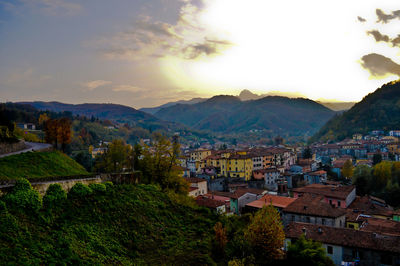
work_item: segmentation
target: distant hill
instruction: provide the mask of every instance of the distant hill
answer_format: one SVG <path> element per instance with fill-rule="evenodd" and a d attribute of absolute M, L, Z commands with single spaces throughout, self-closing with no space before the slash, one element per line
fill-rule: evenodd
<path fill-rule="evenodd" d="M 319 103 L 323 105 L 332 110 L 337 111 L 343 111 L 348 110 L 356 104 L 356 102 L 328 102 L 316 101 Z"/>
<path fill-rule="evenodd" d="M 66 155 L 60 152 L 29 152 L 27 153 L 23 153 L 0 158 L 0 180 L 14 179 L 23 177 L 28 178 L 37 178 L 55 176 L 67 176 L 89 174 L 82 166 Z"/>
<path fill-rule="evenodd" d="M 296 99 L 278 96 L 268 96 L 257 100 L 241 101 L 238 97 L 226 95 L 220 95 L 199 103 L 190 105 L 186 104 L 179 104 L 159 110 L 155 115 L 161 119 L 182 123 L 198 130 L 207 130 L 226 133 L 237 132 L 245 132 L 251 130 L 269 130 L 275 133 L 304 134 L 312 134 L 318 130 L 323 124 L 335 114 L 333 111 L 311 100 L 300 98 Z"/>
<path fill-rule="evenodd" d="M 127 106 L 116 104 L 84 103 L 86 104 L 68 104 L 57 102 L 47 102 L 37 101 L 35 102 L 23 102 L 23 104 L 28 104 L 40 110 L 48 110 L 58 112 L 68 111 L 75 115 L 83 115 L 89 117 L 93 116 L 102 120 L 106 119 L 124 123 L 131 123 L 132 125 L 155 129 L 162 128 L 164 129 L 177 127 L 172 123 L 162 121 L 152 115 Z"/>
<path fill-rule="evenodd" d="M 165 104 L 161 105 L 157 107 L 143 108 L 139 109 L 139 110 L 153 115 L 158 111 L 163 108 L 169 107 L 178 104 L 194 104 L 207 100 L 207 98 L 194 98 L 190 100 L 181 100 L 173 102 L 169 102 Z"/>
<path fill-rule="evenodd" d="M 356 104 L 349 110 L 333 118 L 324 125 L 316 135 L 312 137 L 310 141 L 315 141 L 320 140 L 324 141 L 329 140 L 340 140 L 351 136 L 355 133 L 360 133 L 365 134 L 375 129 L 388 130 L 400 129 L 400 80 L 385 84 L 374 92 L 369 94 L 360 102 Z"/>

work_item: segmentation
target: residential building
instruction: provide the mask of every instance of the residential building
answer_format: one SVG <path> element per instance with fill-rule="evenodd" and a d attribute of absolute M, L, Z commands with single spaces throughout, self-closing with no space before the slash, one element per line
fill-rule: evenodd
<path fill-rule="evenodd" d="M 287 225 L 292 222 L 300 222 L 316 224 L 331 226 L 336 227 L 345 227 L 346 210 L 332 206 L 325 201 L 323 196 L 319 195 L 311 194 L 304 194 L 291 203 L 287 207 L 283 208 L 283 214 L 282 216 L 284 225 Z"/>
<path fill-rule="evenodd" d="M 335 265 L 366 265 L 370 266 L 387 265 L 398 265 L 400 262 L 400 238 L 381 235 L 375 233 L 355 230 L 346 228 L 340 228 L 304 223 L 290 223 L 285 229 L 285 249 L 287 249 L 288 245 L 303 235 L 308 239 L 322 243 L 323 248 L 326 250 L 326 254 L 332 259 Z"/>
<path fill-rule="evenodd" d="M 210 209 L 216 213 L 221 214 L 227 213 L 226 212 L 226 207 L 225 202 L 218 200 L 210 198 L 205 197 L 200 195 L 201 196 L 196 197 L 196 203 L 200 206 L 202 206 Z"/>
<path fill-rule="evenodd" d="M 207 180 L 201 178 L 197 178 L 192 177 L 188 178 L 185 178 L 185 179 L 190 185 L 190 186 L 189 196 L 198 197 L 196 196 L 207 194 L 208 192 L 207 184 Z"/>
<path fill-rule="evenodd" d="M 255 212 L 262 208 L 271 204 L 273 206 L 281 213 L 283 209 L 296 200 L 295 198 L 286 197 L 268 194 L 266 194 L 261 198 L 245 205 L 245 212 Z"/>
<path fill-rule="evenodd" d="M 346 208 L 353 202 L 356 197 L 356 190 L 355 186 L 340 186 L 328 185 L 316 184 L 312 184 L 302 187 L 298 188 L 294 188 L 292 191 L 295 198 L 299 197 L 300 195 L 309 194 L 321 195 L 327 203 L 336 207 Z"/>
<path fill-rule="evenodd" d="M 326 182 L 327 180 L 327 172 L 323 170 L 318 170 L 320 171 L 316 171 L 307 173 L 304 174 L 304 178 L 308 185 L 309 184 L 321 184 Z"/>

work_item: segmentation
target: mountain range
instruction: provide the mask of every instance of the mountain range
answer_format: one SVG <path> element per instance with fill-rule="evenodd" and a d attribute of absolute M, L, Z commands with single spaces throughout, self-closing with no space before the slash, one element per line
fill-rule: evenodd
<path fill-rule="evenodd" d="M 150 114 L 154 114 L 161 109 L 164 108 L 179 104 L 194 104 L 205 101 L 210 98 L 193 98 L 190 100 L 181 100 L 167 103 L 156 107 L 144 108 L 138 109 L 141 111 L 146 112 Z M 276 92 L 278 93 L 256 94 L 251 92 L 250 90 L 245 89 L 240 92 L 240 94 L 236 96 L 242 101 L 257 100 L 269 96 L 280 96 L 287 97 L 281 93 Z M 319 103 L 334 111 L 342 111 L 350 109 L 356 102 L 347 102 L 325 101 L 316 101 Z M 292 98 L 294 97 L 289 97 Z"/>
<path fill-rule="evenodd" d="M 256 100 L 251 100 L 243 101 L 238 97 L 227 95 L 219 95 L 198 103 L 192 104 L 178 104 L 161 109 L 154 114 L 157 117 L 164 120 L 181 123 L 197 130 L 207 130 L 215 132 L 231 133 L 234 132 L 247 132 L 251 130 L 267 130 L 276 134 L 288 133 L 298 135 L 315 133 L 319 128 L 335 114 L 335 112 L 318 103 L 308 99 L 300 98 L 292 98 L 277 96 L 269 96 Z"/>
<path fill-rule="evenodd" d="M 323 141 L 334 140 L 339 140 L 351 137 L 356 133 L 366 134 L 373 130 L 383 130 L 387 131 L 400 129 L 400 80 L 385 84 L 380 88 L 364 97 L 362 101 L 356 104 L 349 110 L 333 118 L 320 129 L 318 133 L 313 136 L 310 141 L 315 141 L 319 140 Z"/>
<path fill-rule="evenodd" d="M 32 102 L 22 102 L 20 103 L 30 105 L 40 110 L 48 110 L 58 112 L 68 111 L 75 115 L 83 115 L 89 117 L 93 116 L 102 120 L 111 120 L 123 123 L 127 123 L 149 129 L 174 129 L 181 126 L 174 123 L 161 120 L 152 115 L 135 109 L 131 107 L 117 104 L 94 103 L 76 104 L 69 104 L 58 102 L 51 102 L 36 101 Z"/>

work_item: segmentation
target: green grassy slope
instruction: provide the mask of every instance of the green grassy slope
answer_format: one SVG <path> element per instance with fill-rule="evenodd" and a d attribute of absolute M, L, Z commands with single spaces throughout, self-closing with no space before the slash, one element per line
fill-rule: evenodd
<path fill-rule="evenodd" d="M 0 158 L 0 180 L 13 179 L 22 177 L 29 178 L 57 176 L 84 175 L 89 173 L 82 166 L 66 155 L 60 152 L 29 152 Z"/>
<path fill-rule="evenodd" d="M 0 260 L 2 264 L 23 265 L 47 265 L 56 264 L 65 265 L 69 264 L 78 265 L 210 265 L 210 240 L 213 235 L 213 226 L 218 218 L 211 214 L 207 210 L 181 205 L 172 200 L 155 186 L 147 185 L 96 185 L 90 186 L 93 190 L 81 186 L 74 195 L 70 192 L 66 200 L 59 196 L 55 204 L 47 206 L 43 199 L 43 207 L 36 212 L 22 211 L 16 198 L 22 198 L 33 193 L 28 191 L 13 197 L 3 196 L 0 200 Z M 31 210 L 29 204 L 24 206 L 24 210 Z M 8 210 L 4 211 L 4 205 L 2 201 L 6 202 Z"/>

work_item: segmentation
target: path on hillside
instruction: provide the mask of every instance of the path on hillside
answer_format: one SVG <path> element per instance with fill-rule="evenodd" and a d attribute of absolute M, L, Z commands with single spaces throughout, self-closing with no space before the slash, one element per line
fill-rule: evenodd
<path fill-rule="evenodd" d="M 14 155 L 31 151 L 39 151 L 44 150 L 50 148 L 51 148 L 52 145 L 51 144 L 43 143 L 29 142 L 25 142 L 25 143 L 28 147 L 26 149 L 10 153 L 0 155 L 0 158 L 12 155 Z"/>

